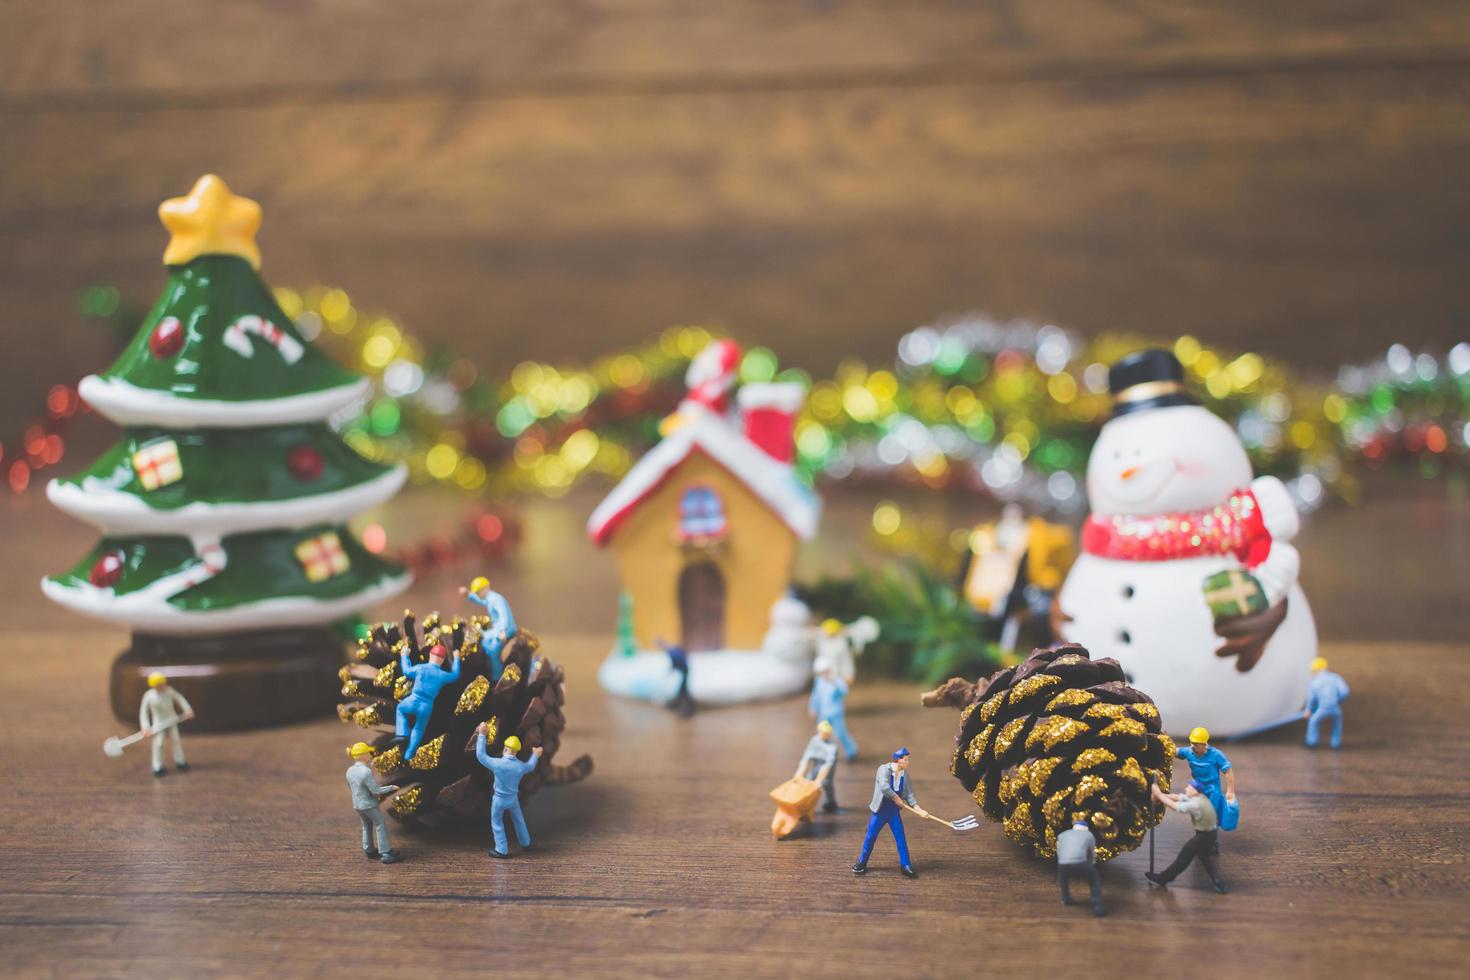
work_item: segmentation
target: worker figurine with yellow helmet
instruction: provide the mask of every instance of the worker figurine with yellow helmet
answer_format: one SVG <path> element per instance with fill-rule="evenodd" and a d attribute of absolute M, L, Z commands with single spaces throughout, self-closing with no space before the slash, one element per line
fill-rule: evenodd
<path fill-rule="evenodd" d="M 1209 731 L 1202 727 L 1196 727 L 1189 733 L 1189 746 L 1178 748 L 1176 756 L 1188 762 L 1192 778 L 1200 787 L 1199 793 L 1209 799 L 1216 812 L 1216 819 L 1224 829 L 1233 829 L 1233 824 L 1225 820 L 1226 804 L 1235 802 L 1233 769 L 1229 760 L 1221 751 L 1209 744 Z"/>
<path fill-rule="evenodd" d="M 503 666 L 500 656 L 502 649 L 517 633 L 518 628 L 507 600 L 500 594 L 491 590 L 488 578 L 484 576 L 476 576 L 467 588 L 461 587 L 460 591 L 468 600 L 485 608 L 491 624 L 481 633 L 480 648 L 490 666 L 492 682 L 498 682 Z"/>
<path fill-rule="evenodd" d="M 830 618 L 823 621 L 815 631 L 814 640 L 815 654 L 813 672 L 818 675 L 830 666 L 839 678 L 850 686 L 855 678 L 855 657 L 862 652 L 866 645 L 879 637 L 879 627 L 876 620 L 867 615 L 845 625 L 837 619 Z"/>
<path fill-rule="evenodd" d="M 494 846 L 488 853 L 492 858 L 509 858 L 509 853 L 504 821 L 507 816 L 511 819 L 519 845 L 524 850 L 530 848 L 531 840 L 520 805 L 519 786 L 524 776 L 536 769 L 543 751 L 541 747 L 533 747 L 530 760 L 522 761 L 517 758 L 522 746 L 518 737 L 511 735 L 504 740 L 500 758 L 492 757 L 487 750 L 488 729 L 484 722 L 475 729 L 475 753 L 480 764 L 490 771 L 493 782 L 491 817 Z"/>
<path fill-rule="evenodd" d="M 370 764 L 374 750 L 364 742 L 357 742 L 346 751 L 353 761 L 346 773 L 346 780 L 350 790 L 353 806 L 360 820 L 362 829 L 362 849 L 369 860 L 376 859 L 385 865 L 397 862 L 400 858 L 392 849 L 385 820 L 379 808 L 382 799 L 399 789 L 396 785 L 379 786 Z"/>
<path fill-rule="evenodd" d="M 1328 661 L 1322 657 L 1316 657 L 1311 664 L 1312 677 L 1309 685 L 1303 717 L 1307 719 L 1307 723 L 1304 744 L 1310 748 L 1316 748 L 1319 743 L 1321 723 L 1331 719 L 1333 726 L 1329 744 L 1334 751 L 1341 748 L 1343 725 L 1341 704 L 1350 694 L 1348 685 L 1341 676 L 1328 670 Z"/>
<path fill-rule="evenodd" d="M 831 813 L 837 812 L 838 808 L 835 798 L 834 782 L 836 765 L 838 760 L 838 747 L 834 738 L 834 729 L 830 722 L 823 720 L 818 723 L 815 734 L 810 738 L 793 778 L 805 778 L 820 783 L 822 790 L 822 808 L 824 812 Z"/>
<path fill-rule="evenodd" d="M 195 717 L 195 713 L 185 698 L 167 683 L 164 673 L 154 671 L 147 676 L 148 689 L 143 696 L 140 707 L 140 728 L 143 734 L 152 736 L 152 765 L 155 778 L 166 775 L 163 759 L 165 738 L 171 741 L 173 760 L 178 771 L 186 773 L 190 769 L 184 754 L 178 728 L 182 723 Z"/>

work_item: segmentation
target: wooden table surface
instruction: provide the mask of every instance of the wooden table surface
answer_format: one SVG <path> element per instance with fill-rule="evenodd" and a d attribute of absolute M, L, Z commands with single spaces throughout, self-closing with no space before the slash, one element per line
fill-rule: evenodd
<path fill-rule="evenodd" d="M 1059 906 L 1053 872 L 1021 854 L 993 824 L 963 835 L 909 822 L 918 880 L 902 879 L 886 838 L 861 880 L 848 871 L 861 837 L 873 767 L 899 743 L 914 750 L 913 784 L 925 807 L 954 818 L 975 808 L 946 770 L 957 713 L 919 708 L 914 686 L 867 680 L 854 689 L 850 721 L 864 756 L 839 770 L 838 797 L 847 809 L 803 839 L 771 842 L 767 791 L 790 774 L 810 729 L 801 700 L 709 711 L 683 722 L 660 709 L 605 697 L 593 678 L 611 631 L 590 626 L 611 610 L 610 566 L 573 540 L 543 533 L 584 515 L 578 500 L 533 510 L 527 551 L 502 577 L 527 590 L 527 622 L 570 675 L 566 753 L 592 753 L 597 771 L 582 785 L 544 790 L 527 808 L 537 850 L 504 863 L 486 857 L 488 827 L 433 842 L 398 834 L 405 862 L 389 867 L 363 861 L 342 772 L 355 731 L 331 719 L 273 731 L 185 738 L 194 772 L 153 780 L 142 751 L 106 760 L 99 744 L 120 729 L 106 709 L 106 666 L 126 637 L 44 605 L 33 581 L 78 553 L 90 537 L 33 496 L 0 510 L 8 718 L 7 787 L 0 800 L 0 973 L 18 976 L 165 976 L 710 975 L 1101 976 L 1206 970 L 1213 976 L 1460 976 L 1467 952 L 1467 706 L 1470 696 L 1467 644 L 1426 640 L 1462 628 L 1466 539 L 1464 502 L 1423 491 L 1318 515 L 1300 542 L 1327 655 L 1353 685 L 1343 751 L 1304 751 L 1298 726 L 1227 748 L 1237 769 L 1243 824 L 1223 841 L 1222 868 L 1235 891 L 1218 897 L 1194 868 L 1166 891 L 1146 887 L 1147 850 L 1126 855 L 1103 868 L 1107 919 Z M 1158 856 L 1166 863 L 1189 833 L 1178 817 L 1157 831 Z M 1356 629 L 1370 594 L 1399 635 Z M 409 602 L 423 607 L 452 593 L 448 579 L 420 584 Z M 1362 547 L 1384 555 L 1385 576 L 1343 559 Z M 420 522 L 427 498 L 409 493 L 397 510 Z M 549 572 L 576 566 L 580 579 Z"/>

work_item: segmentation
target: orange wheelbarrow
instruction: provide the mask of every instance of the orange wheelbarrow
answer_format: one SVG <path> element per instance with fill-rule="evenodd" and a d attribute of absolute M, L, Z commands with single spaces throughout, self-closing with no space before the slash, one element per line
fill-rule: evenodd
<path fill-rule="evenodd" d="M 811 820 L 821 796 L 821 787 L 818 782 L 796 776 L 770 791 L 770 799 L 778 805 L 771 824 L 773 838 L 779 840 L 789 836 L 801 822 Z"/>

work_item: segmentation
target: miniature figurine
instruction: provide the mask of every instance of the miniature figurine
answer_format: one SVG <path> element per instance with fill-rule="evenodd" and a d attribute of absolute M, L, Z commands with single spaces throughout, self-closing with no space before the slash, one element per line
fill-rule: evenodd
<path fill-rule="evenodd" d="M 460 591 L 468 600 L 485 608 L 490 620 L 490 626 L 481 633 L 480 648 L 491 668 L 491 681 L 497 683 L 503 669 L 500 655 L 506 643 L 517 634 L 518 628 L 511 609 L 506 599 L 497 592 L 491 591 L 489 579 L 484 576 L 476 576 L 467 588 L 461 587 Z"/>
<path fill-rule="evenodd" d="M 533 748 L 531 760 L 521 761 L 516 757 L 521 747 L 520 739 L 513 735 L 504 740 L 501 758 L 494 758 L 487 753 L 487 726 L 482 722 L 476 729 L 475 755 L 480 764 L 490 771 L 493 779 L 493 795 L 490 814 L 495 847 L 487 852 L 494 858 L 509 858 L 509 853 L 504 820 L 508 814 L 513 824 L 518 844 L 523 850 L 531 848 L 531 840 L 519 802 L 519 786 L 523 777 L 534 770 L 543 752 L 541 747 Z"/>
<path fill-rule="evenodd" d="M 916 879 L 917 873 L 911 866 L 900 809 L 906 808 L 921 816 L 926 816 L 928 812 L 918 805 L 906 772 L 910 764 L 910 751 L 906 748 L 900 748 L 892 754 L 892 761 L 877 767 L 873 797 L 869 807 L 871 814 L 858 860 L 852 865 L 854 874 L 864 874 L 874 844 L 879 833 L 884 826 L 888 827 L 895 841 L 902 872 L 907 877 Z"/>
<path fill-rule="evenodd" d="M 1189 746 L 1177 748 L 1176 757 L 1187 760 L 1194 780 L 1201 786 L 1200 792 L 1207 797 L 1215 810 L 1217 821 L 1224 822 L 1227 805 L 1235 803 L 1234 776 L 1230 761 L 1222 752 L 1209 744 L 1210 732 L 1203 727 L 1194 727 L 1189 734 Z"/>
<path fill-rule="evenodd" d="M 1307 691 L 1307 666 L 1316 655 L 1317 637 L 1311 609 L 1298 581 L 1300 556 L 1292 543 L 1301 525 L 1295 503 L 1283 482 L 1272 476 L 1256 477 L 1237 431 L 1189 395 L 1181 363 L 1169 350 L 1146 350 L 1121 359 L 1108 372 L 1114 407 L 1091 452 L 1085 481 L 1091 512 L 1081 531 L 1081 551 L 1052 607 L 1052 625 L 1059 638 L 1084 645 L 1095 657 L 1117 659 L 1135 687 L 1148 692 L 1165 718 L 1193 718 L 1221 736 L 1238 737 L 1297 720 Z"/>
<path fill-rule="evenodd" d="M 676 693 L 665 705 L 676 712 L 682 718 L 691 717 L 694 712 L 695 704 L 689 689 L 690 664 L 688 655 L 683 647 L 671 644 L 658 638 L 655 642 L 667 653 L 670 668 L 678 675 L 678 685 Z"/>
<path fill-rule="evenodd" d="M 858 753 L 858 745 L 847 730 L 845 719 L 845 700 L 850 687 L 837 673 L 835 668 L 829 665 L 824 671 L 818 674 L 813 683 L 808 709 L 812 716 L 829 723 L 848 761 L 855 759 Z"/>
<path fill-rule="evenodd" d="M 864 616 L 845 626 L 836 619 L 826 619 L 814 636 L 816 653 L 813 665 L 813 674 L 820 674 L 829 667 L 850 687 L 855 675 L 855 655 L 860 654 L 879 634 L 879 625 L 873 617 Z"/>
<path fill-rule="evenodd" d="M 442 668 L 447 655 L 444 646 L 436 644 L 429 651 L 427 664 L 413 664 L 405 647 L 400 653 L 400 665 L 403 676 L 413 682 L 412 690 L 396 707 L 396 740 L 408 739 L 404 755 L 405 760 L 412 760 L 424 738 L 433 710 L 435 700 L 442 688 L 459 679 L 462 660 L 457 650 L 453 653 L 453 667 L 447 671 Z"/>
<path fill-rule="evenodd" d="M 369 764 L 374 754 L 373 749 L 365 742 L 357 742 L 347 750 L 354 763 L 346 770 L 346 780 L 350 790 L 353 804 L 362 825 L 362 845 L 365 856 L 370 860 L 377 859 L 386 864 L 396 863 L 401 857 L 392 850 L 386 822 L 379 808 L 381 799 L 397 791 L 399 787 L 395 785 L 379 786 Z"/>
<path fill-rule="evenodd" d="M 1185 870 L 1192 861 L 1198 859 L 1208 874 L 1217 893 L 1224 894 L 1229 891 L 1220 875 L 1217 858 L 1218 848 L 1218 821 L 1215 808 L 1204 794 L 1204 788 L 1196 778 L 1188 783 L 1184 794 L 1164 794 L 1155 782 L 1151 788 L 1153 797 L 1168 807 L 1190 818 L 1194 831 L 1193 837 L 1187 841 L 1172 864 L 1161 872 L 1145 872 L 1145 877 L 1150 881 L 1161 886 L 1166 886 Z"/>
<path fill-rule="evenodd" d="M 1072 905 L 1068 880 L 1074 876 L 1089 878 L 1091 903 L 1094 915 L 1101 917 L 1106 913 L 1101 899 L 1101 877 L 1095 866 L 1096 854 L 1096 840 L 1086 820 L 1074 820 L 1072 827 L 1056 836 L 1058 879 L 1063 905 Z"/>
<path fill-rule="evenodd" d="M 178 772 L 188 772 L 190 768 L 185 757 L 178 728 L 182 723 L 195 717 L 195 713 L 185 698 L 167 683 L 167 677 L 159 671 L 148 675 L 148 688 L 141 701 L 139 717 L 141 733 L 152 736 L 152 768 L 155 777 L 163 777 L 166 773 L 163 760 L 165 738 L 171 741 L 173 760 Z"/>
<path fill-rule="evenodd" d="M 976 525 L 971 532 L 959 582 L 964 596 L 977 615 L 1000 627 L 998 644 L 1003 651 L 1020 649 L 1023 627 L 1032 646 L 1049 644 L 1051 639 L 1047 618 L 1055 595 L 1075 559 L 1075 535 L 1069 526 L 1048 523 L 1039 517 L 1027 517 L 1019 504 L 1006 504 L 997 522 Z"/>
<path fill-rule="evenodd" d="M 818 723 L 816 734 L 809 740 L 793 778 L 805 778 L 820 784 L 822 791 L 822 810 L 827 813 L 837 812 L 834 783 L 838 752 L 833 727 L 830 722 L 823 720 Z"/>
<path fill-rule="evenodd" d="M 1303 716 L 1307 721 L 1304 745 L 1310 748 L 1318 747 L 1320 725 L 1325 720 L 1331 719 L 1333 728 L 1329 744 L 1333 750 L 1341 749 L 1343 722 L 1341 703 L 1349 697 L 1350 690 L 1342 676 L 1328 670 L 1328 661 L 1322 657 L 1318 657 L 1311 663 L 1312 677 L 1308 690 L 1307 700 Z"/>

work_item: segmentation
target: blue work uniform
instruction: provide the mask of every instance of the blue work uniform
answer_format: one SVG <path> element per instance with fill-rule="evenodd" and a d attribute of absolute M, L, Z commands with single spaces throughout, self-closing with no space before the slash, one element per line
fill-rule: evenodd
<path fill-rule="evenodd" d="M 809 701 L 809 710 L 821 721 L 826 721 L 832 726 L 834 735 L 842 747 L 845 757 L 850 761 L 858 755 L 858 745 L 848 731 L 845 720 L 845 700 L 849 690 L 848 685 L 839 677 L 829 679 L 821 674 L 815 678 Z"/>
<path fill-rule="evenodd" d="M 481 765 L 491 772 L 493 783 L 491 814 L 492 832 L 496 851 L 503 856 L 509 853 L 504 821 L 507 815 L 511 818 L 519 845 L 523 848 L 529 847 L 531 842 L 518 797 L 519 786 L 524 776 L 535 769 L 537 762 L 536 757 L 523 762 L 513 756 L 491 757 L 486 750 L 486 737 L 482 734 L 476 740 L 476 756 Z"/>
<path fill-rule="evenodd" d="M 1343 728 L 1341 704 L 1349 695 L 1349 687 L 1340 675 L 1324 670 L 1314 674 L 1309 686 L 1305 710 L 1309 713 L 1304 744 L 1315 749 L 1319 743 L 1319 733 L 1322 722 L 1329 719 L 1334 723 L 1329 745 L 1335 749 L 1340 748 Z"/>
<path fill-rule="evenodd" d="M 485 655 L 491 671 L 491 682 L 498 682 L 503 670 L 500 654 L 505 645 L 516 635 L 518 628 L 507 600 L 497 592 L 491 591 L 483 597 L 473 591 L 466 596 L 471 602 L 484 606 L 490 619 L 490 625 L 481 633 L 480 650 Z"/>
<path fill-rule="evenodd" d="M 859 866 L 866 865 L 877 837 L 883 827 L 887 825 L 894 839 L 901 867 L 907 868 L 911 865 L 901 815 L 900 800 L 915 808 L 917 803 L 906 773 L 896 771 L 889 762 L 878 767 L 873 800 L 870 804 L 871 813 L 858 861 Z"/>
<path fill-rule="evenodd" d="M 399 655 L 402 674 L 413 682 L 411 693 L 397 704 L 395 734 L 400 737 L 408 735 L 409 739 L 405 752 L 405 759 L 412 759 L 424 738 L 437 696 L 445 686 L 459 679 L 462 662 L 457 654 L 453 655 L 451 669 L 446 670 L 432 663 L 413 664 L 406 650 Z"/>
<path fill-rule="evenodd" d="M 1176 754 L 1178 758 L 1185 759 L 1189 764 L 1192 778 L 1199 783 L 1203 794 L 1209 799 L 1216 812 L 1217 822 L 1223 820 L 1225 801 L 1221 775 L 1232 768 L 1228 759 L 1219 749 L 1209 745 L 1203 755 L 1196 755 L 1191 746 L 1185 746 L 1178 749 Z"/>

